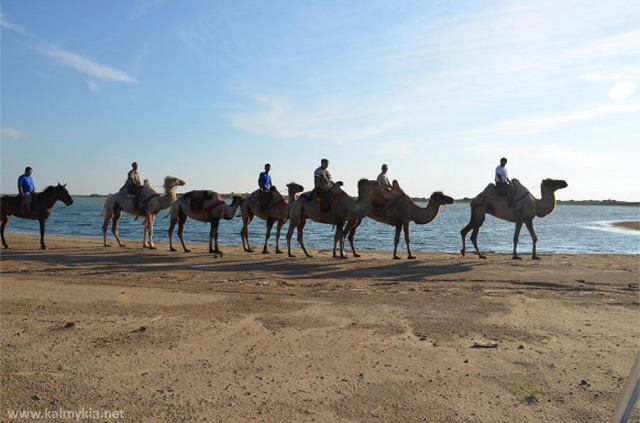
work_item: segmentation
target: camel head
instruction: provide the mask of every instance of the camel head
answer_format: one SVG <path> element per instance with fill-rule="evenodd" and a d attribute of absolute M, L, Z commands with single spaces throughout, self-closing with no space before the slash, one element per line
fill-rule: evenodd
<path fill-rule="evenodd" d="M 543 191 L 546 190 L 554 192 L 559 189 L 567 188 L 568 184 L 563 180 L 559 180 L 547 178 L 543 180 L 541 184 L 541 188 Z"/>
<path fill-rule="evenodd" d="M 73 204 L 73 200 L 70 195 L 66 188 L 66 183 L 62 185 L 62 184 L 58 183 L 55 189 L 57 196 L 57 198 L 61 200 L 65 205 L 69 206 Z"/>
<path fill-rule="evenodd" d="M 243 195 L 235 194 L 233 194 L 232 197 L 232 205 L 239 202 L 241 204 L 244 200 L 245 199 Z"/>
<path fill-rule="evenodd" d="M 304 191 L 304 187 L 301 185 L 294 182 L 292 182 L 288 184 L 287 185 L 288 190 L 294 193 L 299 193 Z"/>
<path fill-rule="evenodd" d="M 178 186 L 184 186 L 185 182 L 182 180 L 178 178 L 171 176 L 167 176 L 164 180 L 164 188 L 168 190 L 172 189 Z"/>
<path fill-rule="evenodd" d="M 438 206 L 444 205 L 453 204 L 454 201 L 452 197 L 447 196 L 440 191 L 435 191 L 437 192 L 433 192 L 429 199 L 429 204 L 434 204 Z"/>

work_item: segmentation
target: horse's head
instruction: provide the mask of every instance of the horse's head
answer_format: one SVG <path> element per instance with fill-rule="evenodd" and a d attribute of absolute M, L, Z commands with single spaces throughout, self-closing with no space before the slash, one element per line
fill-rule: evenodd
<path fill-rule="evenodd" d="M 59 182 L 58 184 L 55 188 L 56 195 L 58 199 L 62 201 L 65 205 L 69 206 L 73 204 L 73 200 L 66 188 L 66 183 L 62 186 Z"/>
<path fill-rule="evenodd" d="M 429 203 L 433 202 L 438 205 L 444 205 L 453 204 L 454 201 L 453 198 L 448 196 L 444 194 L 440 191 L 436 191 L 430 196 Z"/>
<path fill-rule="evenodd" d="M 548 179 L 543 180 L 541 184 L 543 189 L 547 189 L 551 191 L 556 191 L 556 190 L 565 188 L 569 185 L 564 180 L 560 180 L 552 179 L 548 178 Z"/>

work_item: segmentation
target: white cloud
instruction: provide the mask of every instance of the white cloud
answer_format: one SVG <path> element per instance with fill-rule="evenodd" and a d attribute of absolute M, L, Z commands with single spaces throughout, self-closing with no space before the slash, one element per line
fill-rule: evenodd
<path fill-rule="evenodd" d="M 630 81 L 624 81 L 613 86 L 609 91 L 609 98 L 614 100 L 618 100 L 625 99 L 631 96 L 636 92 L 637 88 L 637 83 Z"/>
<path fill-rule="evenodd" d="M 22 138 L 25 134 L 24 132 L 14 128 L 7 127 L 3 127 L 0 133 L 3 139 L 17 139 Z"/>
<path fill-rule="evenodd" d="M 92 80 L 88 80 L 87 83 L 88 89 L 94 92 L 95 92 L 99 91 L 100 87 L 99 84 Z"/>
<path fill-rule="evenodd" d="M 104 81 L 129 82 L 134 82 L 135 80 L 125 72 L 120 70 L 97 63 L 83 56 L 54 47 L 46 48 L 38 46 L 35 50 L 46 56 L 53 58 L 57 61 L 78 71 Z"/>
<path fill-rule="evenodd" d="M 24 35 L 28 34 L 28 31 L 22 26 L 14 24 L 7 20 L 4 15 L 0 15 L 0 26 L 12 31 L 17 32 Z"/>
<path fill-rule="evenodd" d="M 130 15 L 128 19 L 134 20 L 139 18 L 147 14 L 150 10 L 159 5 L 163 3 L 166 0 L 146 0 L 141 3 L 137 10 Z"/>

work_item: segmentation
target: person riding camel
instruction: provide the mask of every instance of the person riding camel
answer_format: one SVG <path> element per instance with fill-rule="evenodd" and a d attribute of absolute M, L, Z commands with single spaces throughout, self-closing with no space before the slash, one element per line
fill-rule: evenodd
<path fill-rule="evenodd" d="M 381 168 L 381 172 L 377 178 L 378 187 L 378 191 L 384 199 L 389 200 L 391 196 L 391 191 L 393 187 L 388 178 L 386 174 L 387 174 L 388 168 L 387 164 L 383 164 Z"/>
<path fill-rule="evenodd" d="M 33 172 L 31 167 L 26 167 L 24 173 L 19 177 L 17 182 L 18 190 L 19 194 L 22 199 L 21 207 L 23 208 L 25 214 L 28 215 L 31 213 L 31 204 L 33 197 L 35 193 L 35 188 L 32 176 L 31 176 Z"/>
<path fill-rule="evenodd" d="M 500 164 L 496 167 L 495 172 L 495 180 L 496 190 L 500 196 L 507 197 L 508 205 L 511 206 L 511 190 L 512 186 L 506 169 L 507 159 L 503 157 L 500 160 Z"/>
<path fill-rule="evenodd" d="M 316 194 L 321 197 L 321 204 L 324 211 L 328 210 L 330 208 L 331 198 L 330 190 L 334 184 L 331 175 L 328 170 L 329 160 L 324 157 L 321 161 L 321 166 L 314 170 L 314 189 L 310 198 L 314 198 Z"/>
<path fill-rule="evenodd" d="M 265 212 L 269 208 L 271 200 L 271 196 L 270 191 L 272 187 L 272 180 L 269 174 L 271 166 L 268 162 L 264 167 L 264 171 L 259 174 L 258 182 L 259 190 L 259 199 L 260 203 L 259 207 L 261 212 Z"/>
<path fill-rule="evenodd" d="M 141 210 L 143 209 L 143 201 L 142 197 L 143 189 L 142 190 L 143 185 L 140 178 L 138 171 L 137 172 L 138 166 L 137 162 L 132 162 L 132 168 L 127 174 L 127 179 L 125 183 L 126 191 L 127 196 L 131 196 L 134 197 L 134 204 L 136 209 Z"/>

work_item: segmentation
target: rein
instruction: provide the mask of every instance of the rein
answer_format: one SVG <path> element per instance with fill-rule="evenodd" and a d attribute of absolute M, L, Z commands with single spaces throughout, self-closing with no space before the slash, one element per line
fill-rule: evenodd
<path fill-rule="evenodd" d="M 147 202 L 154 198 L 159 197 L 160 195 L 159 193 L 155 193 L 146 198 L 145 202 Z"/>

